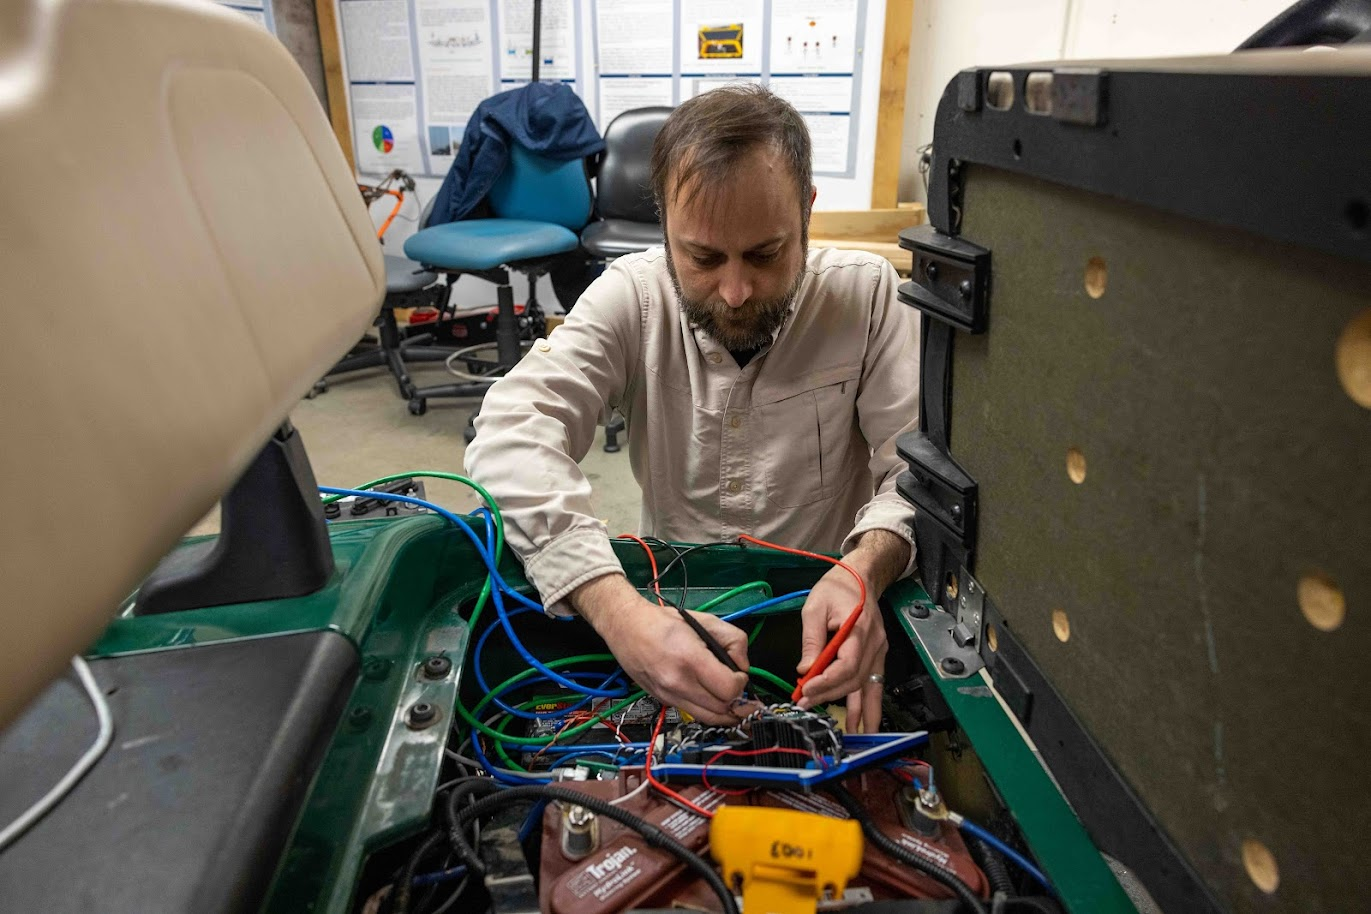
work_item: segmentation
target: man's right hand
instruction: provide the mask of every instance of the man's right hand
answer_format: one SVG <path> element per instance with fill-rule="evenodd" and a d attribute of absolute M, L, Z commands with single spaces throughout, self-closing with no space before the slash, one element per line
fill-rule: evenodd
<path fill-rule="evenodd" d="M 732 672 L 713 656 L 705 644 L 672 607 L 661 607 L 643 598 L 622 575 L 608 575 L 583 584 L 569 596 L 573 606 L 598 632 L 631 679 L 667 706 L 675 706 L 708 724 L 732 724 L 740 720 L 753 706 L 736 704 L 747 683 L 746 674 Z M 707 613 L 692 614 L 726 651 L 740 670 L 748 670 L 747 637 L 742 630 Z"/>

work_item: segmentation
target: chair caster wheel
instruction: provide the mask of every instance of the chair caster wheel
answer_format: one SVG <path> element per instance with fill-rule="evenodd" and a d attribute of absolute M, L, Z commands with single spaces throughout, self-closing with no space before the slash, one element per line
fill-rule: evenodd
<path fill-rule="evenodd" d="M 620 452 L 621 448 L 620 444 L 607 442 L 602 449 L 606 453 L 616 453 Z"/>
<path fill-rule="evenodd" d="M 410 413 L 415 416 L 421 416 L 427 413 L 427 399 L 415 397 L 409 400 L 408 407 Z"/>
<path fill-rule="evenodd" d="M 312 400 L 322 393 L 326 393 L 329 389 L 329 385 L 327 379 L 321 379 L 314 384 L 310 390 L 306 393 L 305 398 Z"/>

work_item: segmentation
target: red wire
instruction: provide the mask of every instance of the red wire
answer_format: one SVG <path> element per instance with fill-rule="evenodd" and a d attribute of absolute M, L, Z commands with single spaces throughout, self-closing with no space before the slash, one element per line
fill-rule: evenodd
<path fill-rule="evenodd" d="M 672 790 L 655 778 L 651 771 L 652 758 L 655 751 L 656 742 L 664 722 L 667 708 L 663 706 L 660 711 L 650 740 L 644 767 L 644 775 L 649 784 L 664 795 L 706 819 L 713 819 L 712 812 L 694 803 L 678 793 Z"/>
<path fill-rule="evenodd" d="M 799 749 L 778 747 L 773 748 L 748 750 L 724 749 L 712 756 L 704 765 L 701 772 L 701 778 L 703 785 L 707 788 L 726 795 L 735 796 L 746 794 L 749 790 L 729 790 L 710 785 L 707 779 L 707 768 L 723 756 L 734 756 L 751 757 L 776 752 L 788 754 L 798 754 L 810 759 L 814 758 L 810 753 Z"/>
<path fill-rule="evenodd" d="M 644 540 L 637 536 L 625 533 L 619 535 L 618 539 L 625 539 L 633 541 L 639 544 L 647 554 L 652 574 L 652 587 L 657 596 L 659 606 L 667 606 L 662 598 L 658 581 L 658 568 L 652 548 Z"/>
<path fill-rule="evenodd" d="M 856 571 L 842 561 L 823 555 L 770 543 L 742 533 L 738 539 L 775 550 L 822 561 L 844 569 L 858 582 L 860 597 L 855 607 L 823 649 L 808 671 L 799 681 L 791 697 L 793 702 L 801 699 L 804 686 L 814 678 L 822 673 L 832 662 L 841 646 L 846 640 L 862 613 L 866 598 L 866 589 L 864 580 Z"/>

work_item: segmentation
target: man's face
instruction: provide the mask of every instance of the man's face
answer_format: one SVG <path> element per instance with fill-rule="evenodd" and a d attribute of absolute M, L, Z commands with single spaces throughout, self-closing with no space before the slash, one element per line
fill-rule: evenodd
<path fill-rule="evenodd" d="M 693 182 L 667 203 L 667 265 L 685 315 L 730 351 L 758 348 L 771 340 L 771 334 L 782 324 L 798 290 L 805 264 L 806 246 L 802 202 L 796 195 L 793 177 L 780 155 L 765 145 L 749 152 L 728 179 L 702 193 Z"/>

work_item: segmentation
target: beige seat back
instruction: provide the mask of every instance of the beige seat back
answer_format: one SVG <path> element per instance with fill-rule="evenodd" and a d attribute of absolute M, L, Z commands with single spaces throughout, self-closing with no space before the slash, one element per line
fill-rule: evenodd
<path fill-rule="evenodd" d="M 282 44 L 241 15 L 204 0 L 8 0 L 0 5 L 0 272 L 3 281 L 3 331 L 0 335 L 0 500 L 10 513 L 0 535 L 0 727 L 101 632 L 118 603 L 230 486 L 302 395 L 365 330 L 384 292 L 384 268 L 374 230 L 316 96 Z"/>

